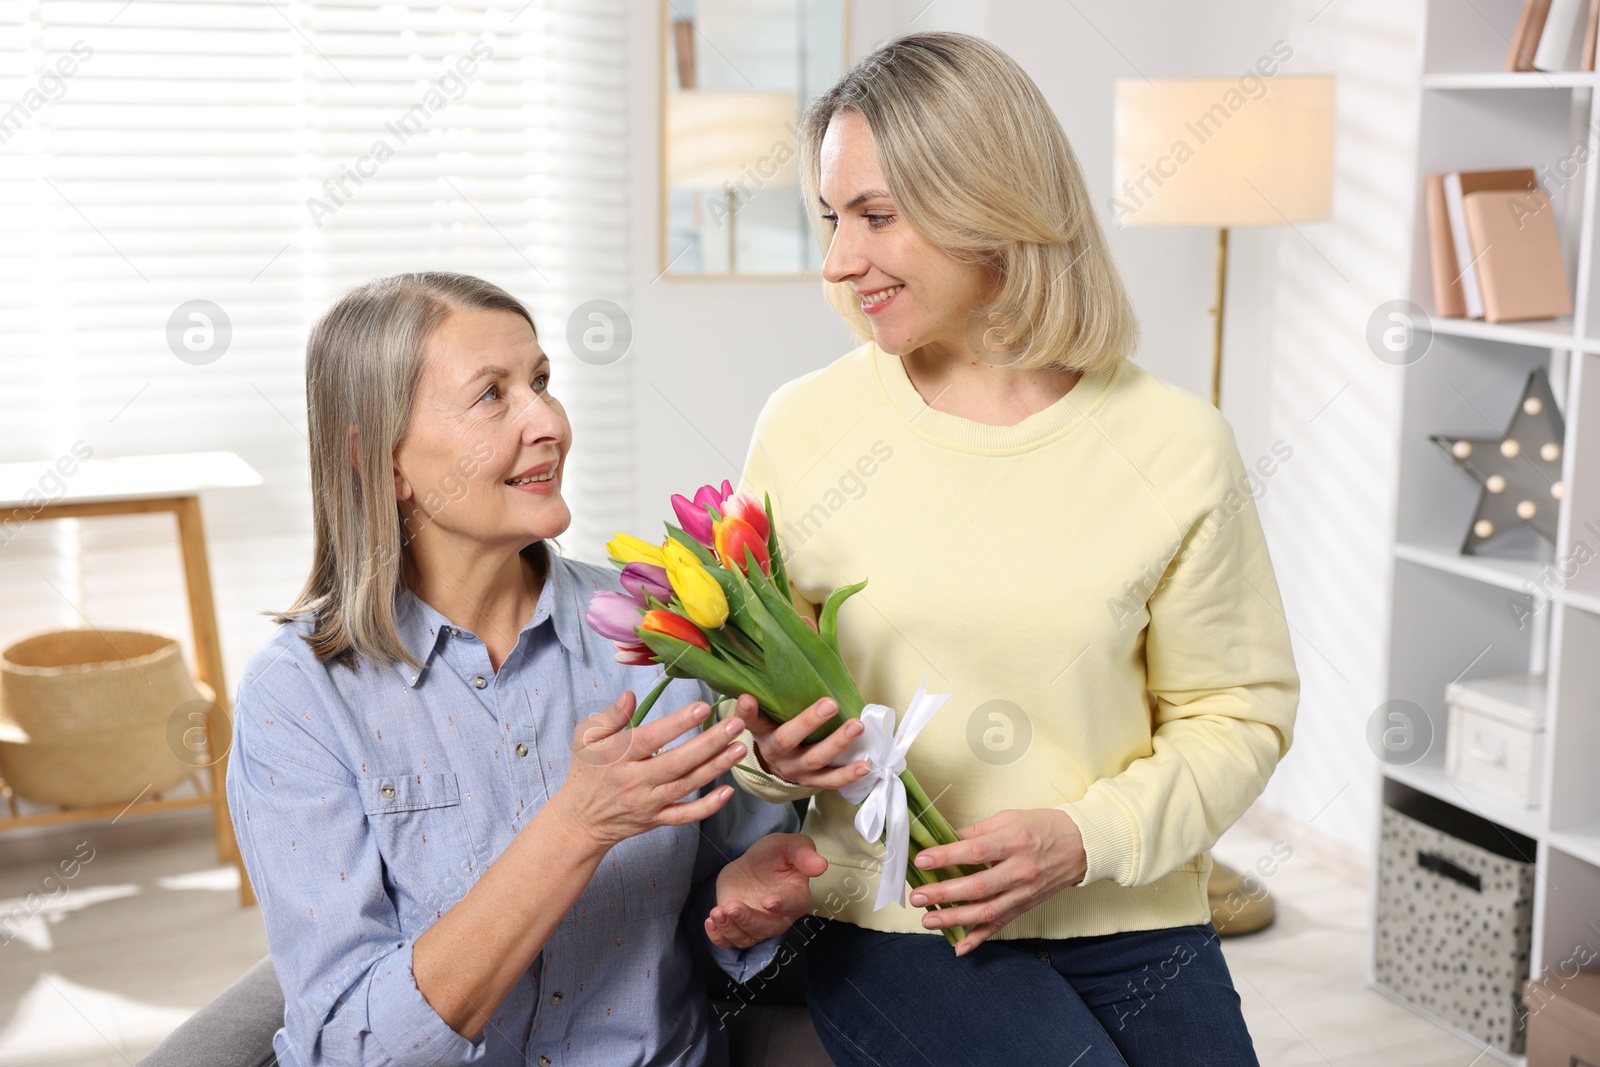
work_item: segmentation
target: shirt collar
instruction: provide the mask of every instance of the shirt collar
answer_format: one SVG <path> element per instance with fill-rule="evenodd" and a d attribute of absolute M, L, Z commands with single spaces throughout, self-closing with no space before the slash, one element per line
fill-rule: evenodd
<path fill-rule="evenodd" d="M 585 590 L 565 558 L 550 550 L 546 542 L 538 542 L 523 552 L 542 551 L 549 564 L 548 573 L 532 618 L 523 628 L 523 632 L 551 621 L 558 643 L 572 656 L 583 660 L 583 617 L 587 607 L 582 595 Z M 403 585 L 397 595 L 395 608 L 397 632 L 402 644 L 422 666 L 416 669 L 397 659 L 391 663 L 407 686 L 416 686 L 427 672 L 446 634 L 469 632 L 457 627 L 431 605 Z"/>

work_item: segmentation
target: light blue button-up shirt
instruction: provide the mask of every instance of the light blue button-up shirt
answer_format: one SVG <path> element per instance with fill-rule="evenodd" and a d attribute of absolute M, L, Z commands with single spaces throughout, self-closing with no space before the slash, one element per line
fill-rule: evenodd
<path fill-rule="evenodd" d="M 572 1067 L 721 1063 L 726 1051 L 692 962 L 691 948 L 714 901 L 715 873 L 762 834 L 796 829 L 794 810 L 737 793 L 717 814 L 698 824 L 660 828 L 618 844 L 474 1042 L 449 1027 L 418 991 L 411 970 L 413 941 L 461 898 L 565 781 L 575 726 L 631 688 L 641 699 L 660 677 L 660 667 L 621 666 L 609 641 L 590 631 L 582 618 L 594 590 L 620 588 L 615 571 L 553 554 L 536 610 L 497 673 L 482 642 L 408 591 L 397 600 L 398 634 L 423 667 L 417 671 L 396 660 L 352 669 L 320 664 L 302 638 L 310 623 L 284 625 L 250 660 L 238 688 L 227 797 L 287 1007 L 273 1046 L 284 1067 L 351 1065 L 551 1064 Z M 712 949 L 714 958 L 738 982 L 769 965 L 779 945 L 776 937 L 743 952 Z M 649 715 L 653 719 L 715 695 L 695 680 L 671 682 Z"/>

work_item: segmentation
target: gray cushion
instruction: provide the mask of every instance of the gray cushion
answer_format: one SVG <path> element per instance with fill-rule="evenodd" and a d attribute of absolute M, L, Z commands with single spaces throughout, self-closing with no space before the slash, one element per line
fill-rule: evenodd
<path fill-rule="evenodd" d="M 270 957 L 264 957 L 238 979 L 176 1029 L 158 1047 L 140 1061 L 137 1067 L 269 1067 L 277 1063 L 271 1040 L 283 1022 L 285 1003 Z"/>
<path fill-rule="evenodd" d="M 276 1063 L 271 1040 L 283 1022 L 284 1000 L 270 958 L 266 956 L 167 1037 L 155 1050 L 139 1061 L 138 1067 L 273 1067 Z M 831 1062 L 817 1037 L 805 1006 L 794 1001 L 798 989 L 786 989 L 790 1003 L 763 1003 L 746 995 L 732 1001 L 717 1001 L 712 1023 L 720 1016 L 728 1021 L 730 1061 L 734 1067 L 762 1067 L 781 1064 L 785 1067 L 831 1067 Z"/>

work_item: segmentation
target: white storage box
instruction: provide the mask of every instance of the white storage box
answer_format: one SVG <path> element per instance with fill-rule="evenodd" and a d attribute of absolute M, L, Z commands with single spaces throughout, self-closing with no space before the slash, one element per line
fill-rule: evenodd
<path fill-rule="evenodd" d="M 1544 675 L 1519 674 L 1451 683 L 1446 692 L 1449 713 L 1446 742 L 1446 773 L 1450 778 L 1482 789 L 1528 808 L 1539 806 L 1543 774 L 1543 731 L 1546 688 Z"/>

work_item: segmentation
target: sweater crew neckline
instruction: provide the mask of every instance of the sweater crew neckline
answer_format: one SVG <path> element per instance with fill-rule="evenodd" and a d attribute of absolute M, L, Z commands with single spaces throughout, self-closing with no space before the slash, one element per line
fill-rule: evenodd
<path fill-rule="evenodd" d="M 1084 374 L 1068 392 L 1052 404 L 1011 426 L 990 424 L 947 413 L 928 406 L 909 378 L 899 356 L 887 352 L 874 342 L 868 342 L 871 360 L 880 389 L 892 408 L 910 428 L 924 438 L 956 450 L 988 454 L 1026 451 L 1074 428 L 1102 400 L 1122 361 L 1116 360 Z"/>

